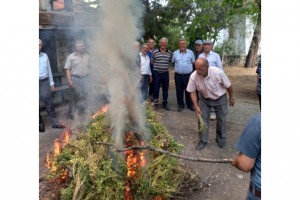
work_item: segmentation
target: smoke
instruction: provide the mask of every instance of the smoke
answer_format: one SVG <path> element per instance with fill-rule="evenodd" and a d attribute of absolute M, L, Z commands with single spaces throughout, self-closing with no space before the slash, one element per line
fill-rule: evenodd
<path fill-rule="evenodd" d="M 110 101 L 108 114 L 112 122 L 113 136 L 117 146 L 123 146 L 123 137 L 128 128 L 139 129 L 134 131 L 145 133 L 145 126 L 143 106 L 140 99 L 139 80 L 140 82 L 140 66 L 137 65 L 138 52 L 135 51 L 133 45 L 136 40 L 141 37 L 143 31 L 141 21 L 143 13 L 142 2 L 134 0 L 102 0 L 101 3 L 99 34 L 90 42 L 91 46 L 91 50 L 90 54 L 93 59 L 91 66 L 93 65 L 92 72 L 94 87 L 103 91 L 104 82 L 109 92 Z"/>

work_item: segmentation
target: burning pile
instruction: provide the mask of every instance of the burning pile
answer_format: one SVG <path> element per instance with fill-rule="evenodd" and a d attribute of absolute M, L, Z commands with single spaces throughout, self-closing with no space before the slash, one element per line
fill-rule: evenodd
<path fill-rule="evenodd" d="M 189 170 L 177 160 L 171 157 L 155 152 L 143 150 L 129 150 L 119 153 L 112 147 L 96 144 L 100 141 L 106 143 L 114 143 L 112 137 L 112 130 L 108 125 L 108 118 L 105 117 L 105 112 L 100 112 L 88 125 L 86 134 L 81 135 L 64 148 L 52 165 L 59 167 L 67 167 L 70 171 L 71 176 L 67 180 L 65 188 L 61 190 L 60 199 L 100 199 L 124 199 L 129 200 L 138 199 L 155 200 L 169 199 L 177 195 L 179 192 L 184 180 L 191 176 Z M 177 154 L 183 146 L 175 141 L 163 125 L 159 122 L 159 118 L 152 109 L 151 106 L 147 106 L 146 113 L 146 119 L 150 132 L 150 136 L 149 145 L 169 151 Z M 138 146 L 146 145 L 140 133 L 129 130 L 124 135 L 125 147 Z M 58 175 L 55 170 L 51 172 Z"/>

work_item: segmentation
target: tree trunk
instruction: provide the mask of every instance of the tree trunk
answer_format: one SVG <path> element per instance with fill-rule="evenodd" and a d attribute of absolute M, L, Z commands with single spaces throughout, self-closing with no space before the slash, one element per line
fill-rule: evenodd
<path fill-rule="evenodd" d="M 255 29 L 251 43 L 246 59 L 244 66 L 246 68 L 255 67 L 256 65 L 257 55 L 260 42 L 261 38 L 261 12 L 259 12 Z M 258 1 L 259 2 L 258 4 L 260 10 L 260 1 Z"/>

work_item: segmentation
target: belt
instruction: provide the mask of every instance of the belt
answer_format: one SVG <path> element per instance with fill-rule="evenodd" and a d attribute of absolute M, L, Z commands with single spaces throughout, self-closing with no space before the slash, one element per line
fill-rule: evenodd
<path fill-rule="evenodd" d="M 41 79 L 38 81 L 48 81 L 49 80 L 48 76 L 47 78 Z"/>
<path fill-rule="evenodd" d="M 255 188 L 257 187 L 253 186 L 250 182 L 249 189 L 249 191 L 254 194 L 256 195 L 254 196 L 261 198 L 261 191 Z"/>
<path fill-rule="evenodd" d="M 182 74 L 175 72 L 175 74 L 182 75 L 190 75 L 192 72 L 184 74 Z"/>
<path fill-rule="evenodd" d="M 81 76 L 72 74 L 70 75 L 77 78 L 83 78 L 89 76 L 87 75 Z"/>

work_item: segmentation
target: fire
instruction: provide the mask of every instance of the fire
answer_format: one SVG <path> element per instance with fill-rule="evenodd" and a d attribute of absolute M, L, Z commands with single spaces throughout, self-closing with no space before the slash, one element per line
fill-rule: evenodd
<path fill-rule="evenodd" d="M 131 185 L 130 183 L 139 177 L 138 170 L 141 167 L 145 166 L 146 162 L 144 154 L 144 151 L 130 150 L 126 151 L 125 152 L 125 156 L 127 167 L 127 179 L 128 179 L 125 184 L 125 199 L 128 200 L 132 200 L 134 199 L 132 190 L 131 189 Z M 144 141 L 143 141 L 136 136 L 138 135 L 133 132 L 128 132 L 130 133 L 126 133 L 126 142 L 125 146 L 126 148 L 139 145 L 143 146 L 144 145 Z"/>
<path fill-rule="evenodd" d="M 106 113 L 108 109 L 108 104 L 104 105 L 103 105 L 100 111 L 96 112 L 92 117 L 94 119 L 98 116 L 103 113 Z"/>
<path fill-rule="evenodd" d="M 53 145 L 53 149 L 54 155 L 50 152 L 47 153 L 46 157 L 45 166 L 51 170 L 52 171 L 56 171 L 57 169 L 57 168 L 54 164 L 53 166 L 53 161 L 56 160 L 57 156 L 61 153 L 63 147 L 67 145 L 69 142 L 71 137 L 71 133 L 70 129 L 66 128 L 63 132 L 60 137 L 55 139 Z M 60 175 L 60 178 L 61 182 L 65 182 L 67 180 L 68 174 L 68 170 L 64 169 Z"/>

